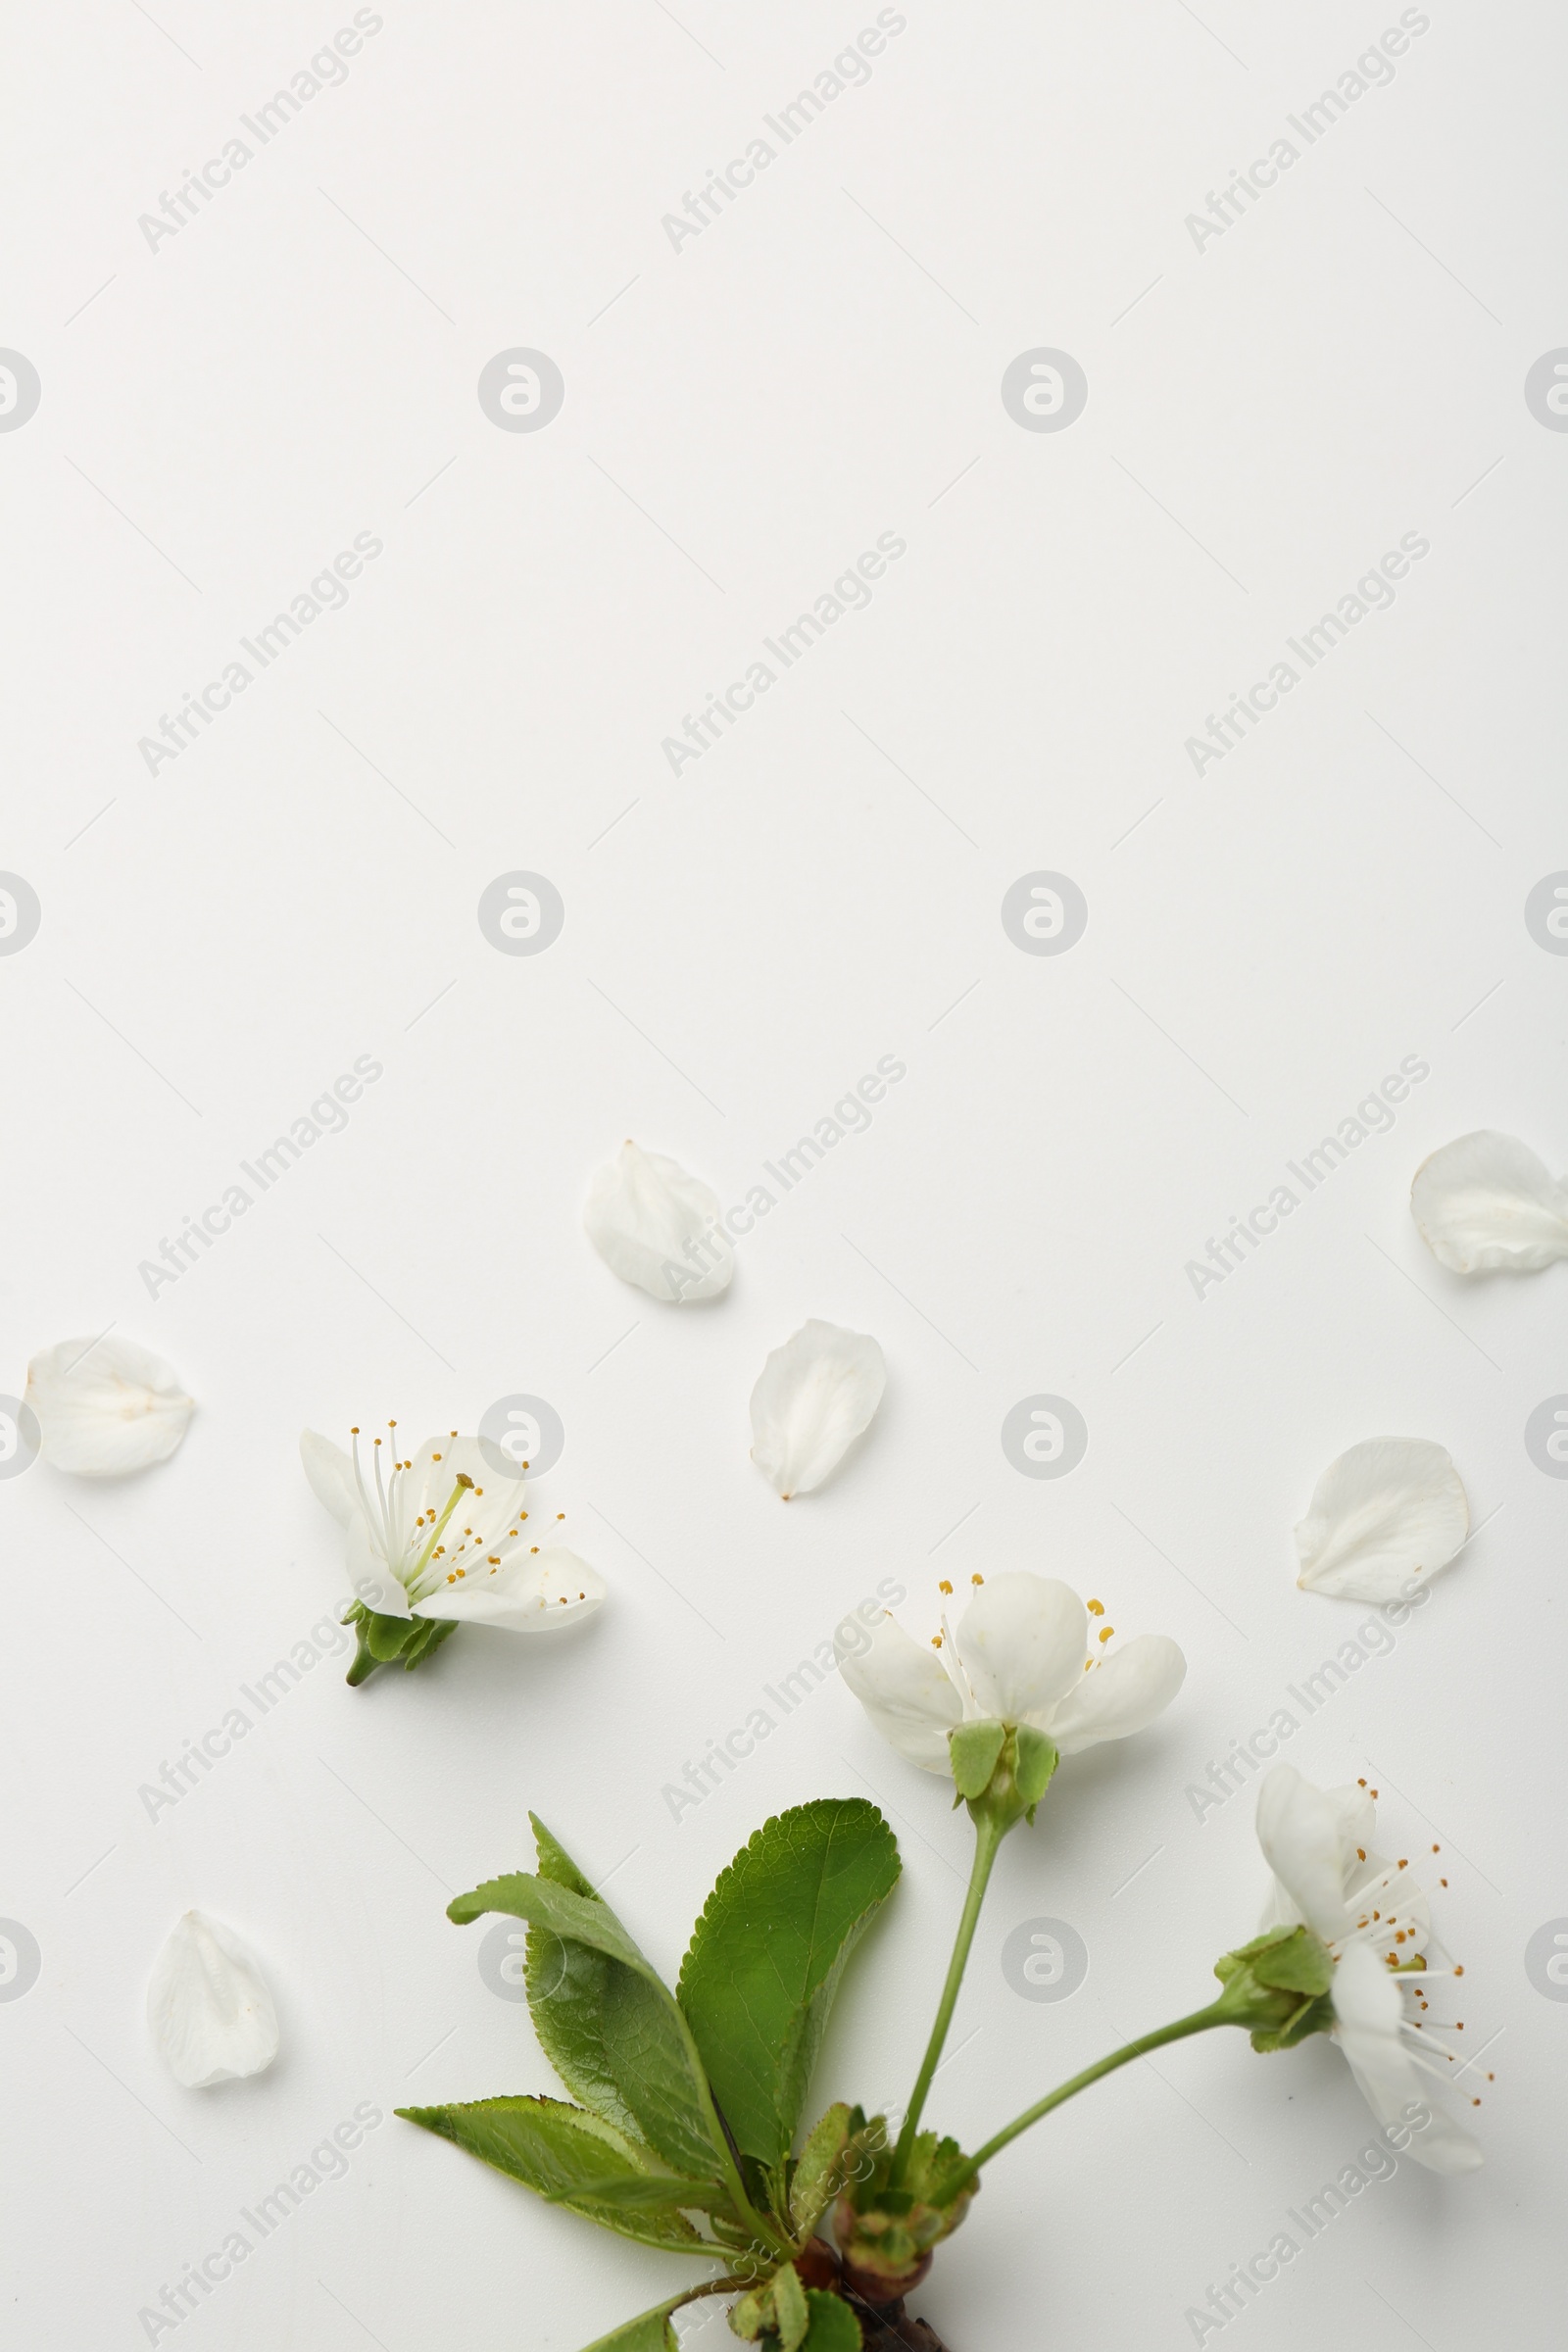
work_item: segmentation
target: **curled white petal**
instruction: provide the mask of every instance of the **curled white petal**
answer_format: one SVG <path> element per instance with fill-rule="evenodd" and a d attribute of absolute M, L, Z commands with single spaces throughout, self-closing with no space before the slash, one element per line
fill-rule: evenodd
<path fill-rule="evenodd" d="M 886 1381 L 885 1359 L 877 1341 L 813 1318 L 768 1357 L 752 1395 L 753 1458 L 785 1499 L 819 1487 L 869 1424 L 881 1400 Z"/>
<path fill-rule="evenodd" d="M 1384 1438 L 1362 1442 L 1336 1459 L 1317 1481 L 1307 1515 L 1295 1530 L 1301 1589 L 1377 1603 L 1399 1596 L 1409 1579 L 1438 1570 L 1454 1556 L 1469 1535 L 1469 1508 L 1465 1491 L 1451 1458 L 1441 1446 L 1426 1440 Z"/>
<path fill-rule="evenodd" d="M 1176 1642 L 1163 1635 L 1139 1635 L 1085 1674 L 1080 1669 L 1074 1687 L 1042 1725 L 1063 1757 L 1105 1740 L 1127 1738 L 1146 1728 L 1172 1702 L 1185 1678 L 1186 1660 Z"/>
<path fill-rule="evenodd" d="M 568 1629 L 598 1611 L 608 1589 L 598 1572 L 564 1546 L 552 1546 L 534 1555 L 511 1556 L 489 1575 L 466 1580 L 415 1604 L 411 1614 L 529 1635 L 555 1634 Z"/>
<path fill-rule="evenodd" d="M 1341 1847 L 1341 1810 L 1330 1796 L 1307 1781 L 1291 1765 L 1275 1764 L 1265 1776 L 1258 1789 L 1256 1828 L 1261 1848 L 1296 1915 L 1329 1943 L 1345 1936 L 1350 1925 L 1345 1894 Z"/>
<path fill-rule="evenodd" d="M 343 1527 L 348 1528 L 360 1510 L 351 1458 L 344 1450 L 314 1431 L 305 1431 L 301 1438 L 301 1455 L 307 1478 L 318 1498 Z"/>
<path fill-rule="evenodd" d="M 1089 1620 L 1084 1602 L 1065 1584 L 1025 1572 L 1005 1572 L 989 1577 L 965 1610 L 952 1642 L 973 1699 L 975 1715 L 1044 1727 L 1046 1715 L 1083 1674 Z"/>
<path fill-rule="evenodd" d="M 1522 1141 L 1486 1129 L 1455 1140 L 1426 1159 L 1412 1182 L 1411 1212 L 1423 1237 L 1442 1264 L 1461 1275 L 1499 1270 L 1533 1272 L 1568 1255 L 1568 1190 Z"/>
<path fill-rule="evenodd" d="M 1408 2134 L 1407 2153 L 1429 2170 L 1448 2176 L 1471 2173 L 1481 2166 L 1484 2154 L 1473 2136 L 1447 2116 L 1426 2086 L 1422 2073 L 1404 2041 L 1403 2009 L 1399 1986 L 1392 1973 L 1367 1944 L 1356 1942 L 1347 1948 L 1336 1965 L 1332 1989 L 1336 2038 L 1373 2114 L 1385 2128 L 1397 2124 Z M 1425 2108 L 1431 2120 L 1419 2130 L 1411 2130 L 1409 2119 L 1412 2106 Z"/>
<path fill-rule="evenodd" d="M 256 1958 L 228 1927 L 192 1909 L 179 1920 L 155 1962 L 148 1994 L 148 2025 L 156 2050 L 178 2082 L 193 2089 L 265 2072 L 278 2054 L 279 2034 L 274 2006 Z"/>
<path fill-rule="evenodd" d="M 710 1298 L 727 1290 L 734 1273 L 734 1250 L 721 1223 L 720 1203 L 710 1189 L 666 1155 L 645 1152 L 630 1140 L 593 1177 L 584 1210 L 584 1226 L 598 1252 L 617 1275 L 661 1300 L 686 1302 Z"/>
<path fill-rule="evenodd" d="M 906 1760 L 940 1775 L 950 1771 L 949 1732 L 962 1719 L 963 1706 L 942 1663 L 940 1652 L 915 1641 L 885 1613 L 858 1642 L 852 1642 L 841 1626 L 834 1640 L 842 1679 L 860 1701 L 875 1728 Z M 845 1621 L 858 1635 L 862 1632 L 854 1619 Z"/>
<path fill-rule="evenodd" d="M 42 1454 L 58 1469 L 84 1477 L 120 1477 L 167 1459 L 180 1446 L 194 1406 L 170 1365 L 129 1340 L 113 1333 L 95 1342 L 90 1337 L 65 1342 L 36 1355 L 29 1364 L 25 1399 L 39 1421 Z"/>

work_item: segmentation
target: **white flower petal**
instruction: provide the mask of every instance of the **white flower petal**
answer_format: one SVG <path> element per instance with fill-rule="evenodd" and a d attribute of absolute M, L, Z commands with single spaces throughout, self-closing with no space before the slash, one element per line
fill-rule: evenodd
<path fill-rule="evenodd" d="M 1363 1942 L 1349 1944 L 1336 1966 L 1332 1993 L 1336 2020 L 1335 2036 L 1369 2106 L 1380 2125 L 1410 2130 L 1405 2113 L 1414 2103 L 1426 2108 L 1431 2120 L 1423 2129 L 1411 2132 L 1406 2152 L 1427 2169 L 1449 2176 L 1472 2172 L 1483 2164 L 1483 2152 L 1471 2134 L 1447 2117 L 1426 2089 L 1423 2075 L 1402 2039 L 1403 2003 L 1399 1985 L 1390 1968 Z"/>
<path fill-rule="evenodd" d="M 275 2010 L 256 1958 L 229 1928 L 192 1909 L 180 1919 L 157 1958 L 148 1991 L 148 2024 L 157 2052 L 181 2085 L 196 2088 L 264 2072 L 275 2059 L 280 2041 Z"/>
<path fill-rule="evenodd" d="M 360 1508 L 351 1458 L 346 1451 L 316 1432 L 305 1431 L 300 1442 L 302 1460 L 307 1478 L 318 1498 L 342 1527 L 348 1528 Z"/>
<path fill-rule="evenodd" d="M 1083 1601 L 1063 1583 L 1018 1570 L 990 1576 L 971 1601 L 955 1632 L 954 1643 L 979 1716 L 1043 1727 L 1048 1713 L 1083 1674 L 1089 1618 Z"/>
<path fill-rule="evenodd" d="M 367 1607 L 379 1614 L 407 1618 L 411 1613 L 405 1588 L 372 1541 L 363 1514 L 357 1514 L 348 1529 L 347 1569 L 350 1586 L 356 1597 Z"/>
<path fill-rule="evenodd" d="M 1398 1596 L 1409 1578 L 1441 1568 L 1464 1544 L 1470 1527 L 1466 1494 L 1450 1456 L 1431 1441 L 1387 1438 L 1365 1441 L 1337 1458 L 1319 1478 L 1306 1518 L 1295 1529 L 1301 1589 L 1380 1603 Z"/>
<path fill-rule="evenodd" d="M 1351 1925 L 1345 1900 L 1341 1845 L 1341 1812 L 1332 1799 L 1288 1764 L 1274 1764 L 1258 1788 L 1256 1829 L 1263 1853 L 1297 1916 L 1330 1943 L 1345 1936 Z"/>
<path fill-rule="evenodd" d="M 857 1655 L 837 1634 L 835 1643 L 842 1680 L 860 1701 L 876 1729 L 903 1757 L 928 1771 L 945 1775 L 951 1768 L 948 1733 L 962 1720 L 963 1708 L 936 1649 L 915 1641 L 886 1613 L 870 1630 L 868 1647 Z"/>
<path fill-rule="evenodd" d="M 734 1252 L 720 1220 L 720 1203 L 711 1190 L 666 1155 L 645 1152 L 628 1139 L 617 1155 L 594 1174 L 584 1211 L 584 1227 L 599 1253 L 616 1274 L 661 1300 L 686 1302 L 710 1298 L 727 1290 L 734 1273 Z"/>
<path fill-rule="evenodd" d="M 886 1384 L 885 1358 L 876 1341 L 813 1318 L 767 1357 L 751 1398 L 752 1457 L 785 1499 L 814 1490 L 828 1477 L 876 1413 Z"/>
<path fill-rule="evenodd" d="M 25 1399 L 40 1423 L 42 1455 L 58 1469 L 77 1475 L 102 1478 L 122 1476 L 167 1459 L 180 1445 L 194 1407 L 172 1368 L 156 1355 L 113 1332 L 96 1342 L 88 1338 L 65 1342 L 36 1355 L 29 1364 Z"/>
<path fill-rule="evenodd" d="M 1534 1272 L 1568 1254 L 1568 1186 L 1552 1177 L 1547 1167 L 1520 1140 L 1485 1129 L 1456 1140 L 1430 1156 L 1418 1170 L 1411 1186 L 1411 1211 L 1423 1238 L 1443 1265 L 1463 1275 L 1495 1270 Z"/>
<path fill-rule="evenodd" d="M 413 1607 L 412 1615 L 529 1635 L 555 1634 L 568 1629 L 598 1611 L 608 1589 L 598 1572 L 566 1548 L 556 1545 L 533 1555 L 514 1556 L 490 1575 L 472 1573 Z"/>
<path fill-rule="evenodd" d="M 1051 1713 L 1043 1727 L 1063 1757 L 1102 1741 L 1130 1737 L 1150 1725 L 1174 1698 L 1185 1677 L 1186 1661 L 1176 1642 L 1160 1635 L 1137 1635 L 1089 1673 L 1079 1672 L 1074 1688 Z"/>

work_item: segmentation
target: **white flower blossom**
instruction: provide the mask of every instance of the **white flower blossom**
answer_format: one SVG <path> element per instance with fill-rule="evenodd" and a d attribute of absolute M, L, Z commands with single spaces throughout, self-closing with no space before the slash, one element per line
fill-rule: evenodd
<path fill-rule="evenodd" d="M 1138 1635 L 1110 1653 L 1111 1626 L 1101 1622 L 1091 1642 L 1091 1619 L 1104 1618 L 1101 1602 L 1085 1602 L 1063 1583 L 1025 1572 L 1005 1572 L 983 1581 L 955 1631 L 947 1624 L 928 1647 L 916 1642 L 885 1612 L 859 1654 L 840 1630 L 836 1642 L 842 1678 L 862 1703 L 876 1728 L 906 1760 L 936 1774 L 951 1772 L 949 1734 L 961 1722 L 991 1719 L 1043 1732 L 1063 1756 L 1144 1730 L 1172 1701 L 1185 1676 L 1185 1657 L 1175 1642 L 1162 1635 Z"/>
<path fill-rule="evenodd" d="M 1412 2100 L 1429 2107 L 1433 2121 L 1410 2140 L 1409 2153 L 1429 2170 L 1449 2175 L 1474 2171 L 1483 2161 L 1479 2144 L 1426 2091 L 1423 2077 L 1454 2077 L 1460 2062 L 1423 2016 L 1429 1988 L 1463 1973 L 1429 1967 L 1430 1914 L 1425 1891 L 1409 1875 L 1407 1858 L 1390 1862 L 1374 1850 L 1376 1808 L 1364 1784 L 1320 1790 L 1288 1764 L 1276 1764 L 1258 1787 L 1257 1835 L 1275 1881 L 1259 1927 L 1306 1924 L 1327 1946 L 1335 1967 L 1330 1995 L 1336 2019 L 1333 2035 L 1378 2122 L 1396 2125 Z"/>
<path fill-rule="evenodd" d="M 347 1569 L 353 1590 L 366 1607 L 380 1615 L 447 1620 L 526 1634 L 558 1633 L 598 1609 L 607 1590 L 597 1571 L 552 1538 L 564 1514 L 537 1516 L 526 1506 L 526 1481 L 496 1475 L 477 1439 L 457 1434 L 426 1441 L 414 1457 L 402 1458 L 394 1422 L 386 1437 L 372 1440 L 369 1477 L 362 1465 L 357 1429 L 352 1456 L 312 1431 L 301 1437 L 305 1472 L 318 1497 L 347 1531 Z"/>

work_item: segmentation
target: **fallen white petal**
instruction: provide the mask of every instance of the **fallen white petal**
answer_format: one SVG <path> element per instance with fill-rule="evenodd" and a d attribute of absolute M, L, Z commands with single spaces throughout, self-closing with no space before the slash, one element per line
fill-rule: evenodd
<path fill-rule="evenodd" d="M 814 1490 L 826 1479 L 873 1418 L 885 1389 L 887 1365 L 876 1341 L 813 1318 L 768 1357 L 752 1395 L 753 1458 L 785 1499 Z"/>
<path fill-rule="evenodd" d="M 90 1337 L 65 1342 L 36 1355 L 29 1364 L 25 1399 L 39 1421 L 42 1455 L 58 1469 L 83 1477 L 120 1477 L 167 1459 L 180 1446 L 194 1406 L 172 1368 L 156 1355 L 113 1332 L 95 1343 Z"/>
<path fill-rule="evenodd" d="M 598 1252 L 617 1275 L 663 1301 L 687 1302 L 711 1298 L 727 1289 L 734 1274 L 734 1251 L 721 1223 L 720 1203 L 711 1190 L 666 1155 L 645 1152 L 628 1139 L 616 1156 L 597 1171 L 590 1185 L 583 1224 Z"/>
<path fill-rule="evenodd" d="M 228 1927 L 192 1909 L 180 1919 L 157 1958 L 148 1991 L 147 2019 L 155 2049 L 178 2082 L 197 2088 L 265 2072 L 277 2055 L 279 2035 L 274 2006 L 255 1957 Z"/>
<path fill-rule="evenodd" d="M 597 1571 L 565 1547 L 556 1546 L 508 1562 L 492 1576 L 465 1580 L 413 1606 L 412 1615 L 529 1635 L 555 1634 L 568 1629 L 598 1611 L 608 1589 Z"/>
<path fill-rule="evenodd" d="M 1424 1440 L 1385 1438 L 1362 1442 L 1336 1459 L 1319 1479 L 1306 1516 L 1295 1529 L 1301 1589 L 1377 1603 L 1399 1596 L 1409 1579 L 1438 1570 L 1459 1550 L 1469 1532 L 1469 1505 L 1453 1460 L 1440 1445 Z"/>
<path fill-rule="evenodd" d="M 1430 1156 L 1417 1171 L 1411 1190 L 1411 1212 L 1423 1237 L 1442 1264 L 1462 1275 L 1498 1270 L 1533 1272 L 1568 1255 L 1568 1186 L 1553 1178 L 1548 1168 L 1518 1139 L 1484 1129 L 1456 1140 Z"/>

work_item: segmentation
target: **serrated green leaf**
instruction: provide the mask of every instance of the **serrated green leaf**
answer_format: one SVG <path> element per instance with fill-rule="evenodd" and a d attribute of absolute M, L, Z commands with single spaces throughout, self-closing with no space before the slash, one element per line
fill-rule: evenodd
<path fill-rule="evenodd" d="M 809 2312 L 809 2326 L 799 2352 L 858 2352 L 863 2341 L 858 2322 L 848 2304 L 837 2295 L 812 2289 L 807 2295 Z"/>
<path fill-rule="evenodd" d="M 805 2143 L 790 2187 L 790 2215 L 797 2233 L 813 2228 L 829 2200 L 838 2190 L 853 2127 L 852 2110 L 847 2103 L 840 2102 L 829 2108 L 813 2127 Z"/>
<path fill-rule="evenodd" d="M 785 2263 L 776 2271 L 771 2281 L 776 2327 L 783 2352 L 799 2352 L 810 2326 L 810 2314 L 804 2286 L 792 2264 Z"/>
<path fill-rule="evenodd" d="M 491 1910 L 514 1915 L 611 1961 L 602 1989 L 602 2036 L 596 2048 L 638 2132 L 680 2175 L 712 2180 L 728 2178 L 728 2153 L 693 2033 L 675 2000 L 607 1903 L 542 1877 L 511 1873 L 454 1899 L 448 1916 L 463 1925 Z M 592 2052 L 585 2036 L 576 2037 L 572 2057 L 591 2064 Z"/>
<path fill-rule="evenodd" d="M 638 2135 L 638 2123 L 618 2084 L 606 2041 L 607 1993 L 612 1971 L 617 1964 L 601 1952 L 536 1925 L 528 1931 L 525 1958 L 525 1986 L 537 2039 L 562 2081 L 576 2098 L 624 2132 Z M 538 1856 L 537 1875 L 590 1901 L 599 1900 L 590 1882 L 538 1818 L 530 1813 Z"/>
<path fill-rule="evenodd" d="M 692 1936 L 677 1992 L 721 2109 L 739 2147 L 762 2163 L 778 2166 L 788 2156 L 810 2074 L 845 1963 L 871 1917 L 897 1881 L 900 1864 L 895 1837 L 874 1804 L 856 1798 L 817 1800 L 775 1817 L 754 1836 L 717 1880 Z"/>
<path fill-rule="evenodd" d="M 960 1724 L 949 1733 L 950 1757 L 957 1795 L 966 1799 L 980 1797 L 989 1786 L 1006 1737 L 1005 1725 L 999 1720 L 984 1719 Z"/>
<path fill-rule="evenodd" d="M 687 2298 L 679 2297 L 643 2314 L 586 2347 L 584 2352 L 678 2352 L 677 2340 L 667 2316 Z"/>
<path fill-rule="evenodd" d="M 399 2109 L 397 2113 L 470 2153 L 548 2199 L 637 2241 L 672 2250 L 699 2249 L 704 2242 L 681 2209 L 706 2210 L 716 2193 L 711 2183 L 692 2181 L 663 2173 L 652 2151 L 626 2138 L 596 2116 L 551 2099 L 520 2096 L 427 2108 Z"/>

